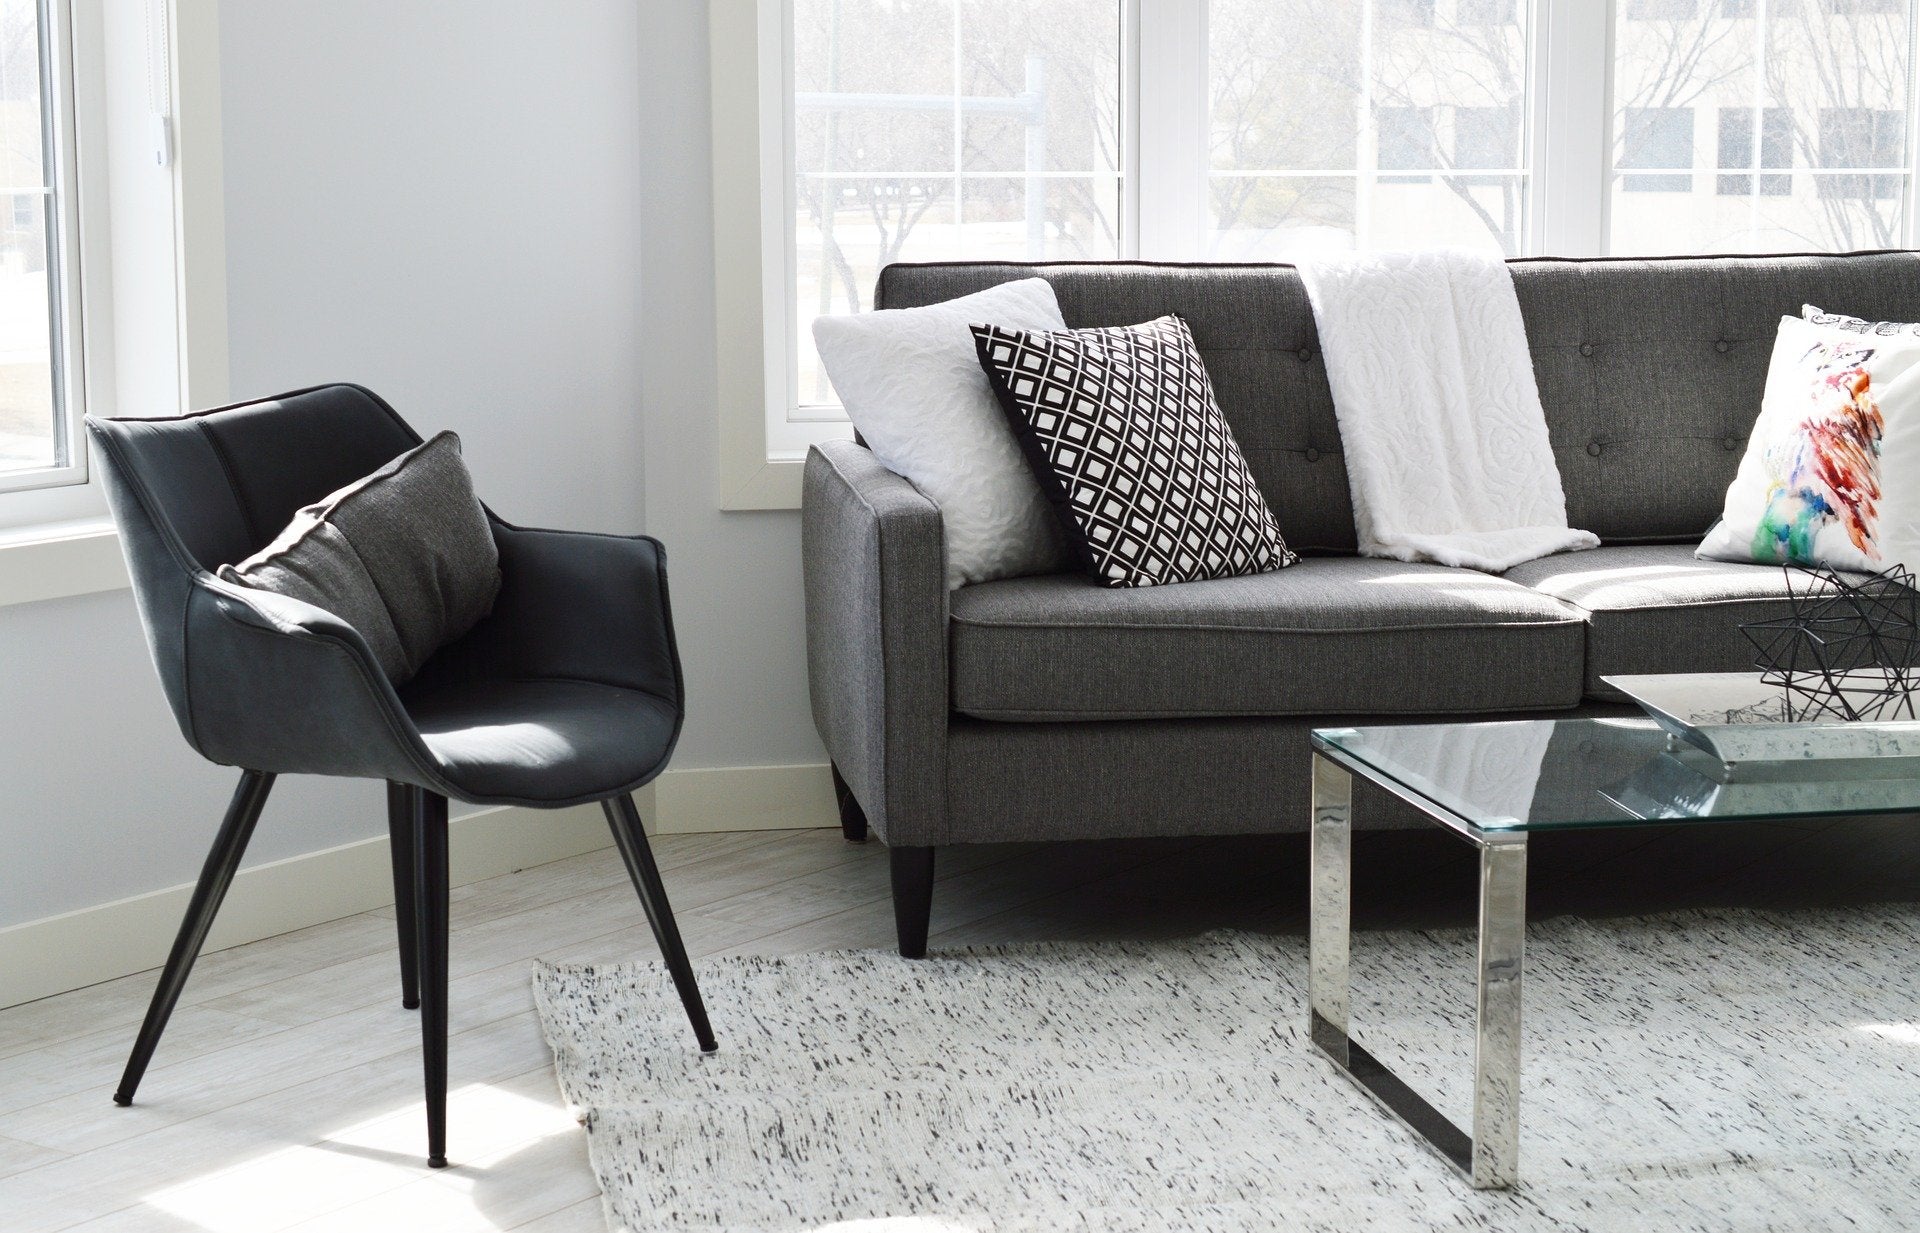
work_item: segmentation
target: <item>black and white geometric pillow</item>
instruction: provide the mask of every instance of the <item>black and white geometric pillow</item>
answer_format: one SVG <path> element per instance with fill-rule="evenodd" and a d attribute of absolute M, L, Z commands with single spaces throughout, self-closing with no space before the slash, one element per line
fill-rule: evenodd
<path fill-rule="evenodd" d="M 1266 572 L 1295 562 L 1218 407 L 1209 377 L 1184 319 L 1170 316 L 1135 326 L 1049 332 L 1011 330 L 985 325 L 971 326 L 982 365 L 1036 474 L 1091 574 L 1110 587 L 1145 586 Z"/>

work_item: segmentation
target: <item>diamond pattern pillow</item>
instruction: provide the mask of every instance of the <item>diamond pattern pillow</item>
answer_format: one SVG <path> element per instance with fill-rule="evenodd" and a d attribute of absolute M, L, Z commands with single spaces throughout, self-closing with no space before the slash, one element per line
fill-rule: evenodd
<path fill-rule="evenodd" d="M 1030 463 L 1090 573 L 1110 587 L 1144 586 L 1266 572 L 1295 562 L 1216 403 L 1213 387 L 1185 321 L 1170 315 L 1138 326 L 1042 332 L 978 325 L 971 327 L 981 363 Z"/>

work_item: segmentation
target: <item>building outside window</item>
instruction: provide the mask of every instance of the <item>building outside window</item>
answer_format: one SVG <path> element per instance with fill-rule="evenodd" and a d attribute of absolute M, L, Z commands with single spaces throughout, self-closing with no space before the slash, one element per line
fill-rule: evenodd
<path fill-rule="evenodd" d="M 1725 196 L 1783 196 L 1792 192 L 1793 140 L 1793 119 L 1791 109 L 1776 107 L 1722 107 L 1719 111 L 1719 165 L 1723 170 L 1716 182 L 1718 194 Z M 1770 169 L 1755 176 L 1754 169 Z M 1728 174 L 1735 169 L 1747 174 Z"/>
<path fill-rule="evenodd" d="M 1692 187 L 1694 111 L 1689 107 L 1635 107 L 1623 111 L 1621 150 L 1618 167 L 1639 173 L 1621 176 L 1622 189 L 1631 192 L 1690 192 Z"/>

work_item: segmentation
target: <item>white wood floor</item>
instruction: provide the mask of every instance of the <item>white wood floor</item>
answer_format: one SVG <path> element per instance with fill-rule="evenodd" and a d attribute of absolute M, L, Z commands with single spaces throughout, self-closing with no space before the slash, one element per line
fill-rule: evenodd
<path fill-rule="evenodd" d="M 391 908 L 202 957 L 132 1109 L 115 1108 L 109 1098 L 155 979 L 150 972 L 0 1012 L 0 1229 L 260 1233 L 287 1230 L 570 1233 L 603 1228 L 583 1134 L 562 1109 L 530 1000 L 529 960 L 612 961 L 655 956 L 651 935 L 617 857 L 609 850 L 456 889 L 453 905 L 449 1170 L 424 1168 L 417 1016 L 401 1009 Z M 946 849 L 935 897 L 934 946 L 1076 937 L 1180 935 L 1219 926 L 1299 930 L 1305 894 L 1304 837 Z M 1534 845 L 1534 911 L 1639 911 L 1715 901 L 1773 905 L 1912 897 L 1920 860 L 1908 823 L 1839 828 L 1762 826 L 1573 835 Z M 886 849 L 818 831 L 663 837 L 654 843 L 687 943 L 695 957 L 889 944 Z M 1464 923 L 1470 911 L 1468 850 L 1444 836 L 1415 832 L 1362 838 L 1356 846 L 1356 911 L 1362 925 Z"/>

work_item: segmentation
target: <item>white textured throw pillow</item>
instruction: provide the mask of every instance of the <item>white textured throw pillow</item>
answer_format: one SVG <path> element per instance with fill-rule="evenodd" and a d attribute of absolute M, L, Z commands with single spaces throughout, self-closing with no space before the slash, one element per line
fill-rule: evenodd
<path fill-rule="evenodd" d="M 822 362 L 856 429 L 879 461 L 914 484 L 941 509 L 944 526 L 948 586 L 1070 568 L 1064 535 L 1026 462 L 980 366 L 970 326 L 983 322 L 1023 330 L 1049 331 L 1066 329 L 1051 285 L 1033 277 L 930 306 L 816 319 L 812 330 Z"/>
<path fill-rule="evenodd" d="M 1723 517 L 1700 546 L 1698 555 L 1712 559 L 1810 565 L 1874 572 L 1899 564 L 1920 568 L 1920 336 L 1897 322 L 1895 331 L 1862 333 L 1858 322 L 1804 320 L 1788 317 L 1781 319 L 1759 416 L 1735 479 L 1729 489 Z"/>

